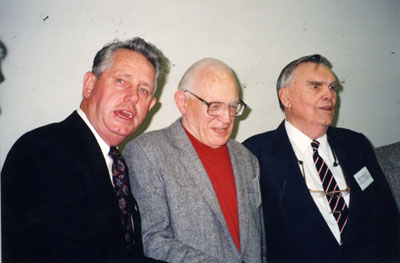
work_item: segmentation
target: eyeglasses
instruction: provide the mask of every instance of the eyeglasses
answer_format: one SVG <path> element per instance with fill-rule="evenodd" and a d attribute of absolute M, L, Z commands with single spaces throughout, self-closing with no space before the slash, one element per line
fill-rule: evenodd
<path fill-rule="evenodd" d="M 341 166 L 340 163 L 337 163 L 340 167 L 345 180 L 346 185 L 346 189 L 342 190 L 328 191 L 317 190 L 313 190 L 309 188 L 308 187 L 305 174 L 303 161 L 299 160 L 298 161 L 298 162 L 301 166 L 302 174 L 305 181 L 306 186 L 309 191 L 311 195 L 318 197 L 330 196 L 334 198 L 340 198 L 340 197 L 350 193 L 350 189 L 347 182 L 345 175 Z"/>
<path fill-rule="evenodd" d="M 184 92 L 188 92 L 207 106 L 207 113 L 211 116 L 215 116 L 220 115 L 223 113 L 226 104 L 222 102 L 208 102 L 188 90 L 184 90 Z M 244 111 L 247 106 L 240 98 L 238 102 L 236 102 L 228 104 L 229 112 L 229 113 L 231 117 L 240 116 Z"/>

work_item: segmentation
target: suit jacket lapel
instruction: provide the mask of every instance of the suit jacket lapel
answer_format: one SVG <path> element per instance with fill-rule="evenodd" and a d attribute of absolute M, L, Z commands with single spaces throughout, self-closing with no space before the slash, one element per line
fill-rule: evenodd
<path fill-rule="evenodd" d="M 299 167 L 298 161 L 288 137 L 283 123 L 277 128 L 277 134 L 275 142 L 271 149 L 271 155 L 274 160 L 270 162 L 272 166 L 271 168 L 274 172 L 275 176 L 279 176 L 283 175 L 289 178 L 282 186 L 283 188 L 281 192 L 282 193 L 281 200 L 284 201 L 286 197 L 290 197 L 291 202 L 296 202 L 291 204 L 292 205 L 300 207 L 309 207 L 311 204 L 307 194 L 308 194 L 308 190 L 305 184 L 304 178 L 302 173 Z"/>
<path fill-rule="evenodd" d="M 342 236 L 345 242 L 346 238 L 351 238 L 351 234 L 353 230 L 353 226 L 357 228 L 357 226 L 362 219 L 360 217 L 363 213 L 359 204 L 362 203 L 360 199 L 362 198 L 362 192 L 359 187 L 358 183 L 354 179 L 354 170 L 354 165 L 349 157 L 349 149 L 346 149 L 346 143 L 342 141 L 340 137 L 336 136 L 334 129 L 329 128 L 327 134 L 329 143 L 341 167 L 347 183 L 350 188 L 350 199 L 348 219 L 346 226 L 343 231 Z"/>
<path fill-rule="evenodd" d="M 65 123 L 71 130 L 76 140 L 75 150 L 77 163 L 81 171 L 83 183 L 87 191 L 83 191 L 81 195 L 87 195 L 85 199 L 89 200 L 88 209 L 92 210 L 94 215 L 98 215 L 113 214 L 113 217 L 116 218 L 114 209 L 118 208 L 116 198 L 110 178 L 107 166 L 104 160 L 103 155 L 95 137 L 86 124 L 76 112 L 75 112 L 66 119 Z M 102 227 L 104 227 L 102 222 L 107 221 L 98 217 L 100 216 L 94 216 L 93 219 Z"/>
<path fill-rule="evenodd" d="M 287 211 L 295 211 L 296 214 L 288 215 L 298 219 L 299 224 L 306 226 L 303 231 L 306 232 L 315 231 L 315 225 L 319 226 L 328 234 L 334 238 L 329 228 L 309 192 L 304 180 L 302 172 L 299 166 L 298 161 L 289 139 L 283 121 L 279 127 L 278 126 L 276 139 L 271 151 L 271 155 L 274 159 L 271 163 L 275 175 L 280 176 L 282 175 L 288 178 L 282 185 L 281 194 L 281 204 L 284 209 L 288 206 L 294 208 Z M 297 214 L 301 211 L 301 217 Z"/>
<path fill-rule="evenodd" d="M 195 186 L 195 190 L 199 191 L 214 213 L 216 217 L 223 227 L 225 232 L 230 236 L 228 228 L 215 192 L 210 180 L 204 168 L 204 167 L 181 124 L 180 118 L 171 126 L 170 130 L 172 134 L 172 139 L 176 147 L 181 150 L 180 157 L 182 164 L 186 170 L 186 174 L 192 181 Z"/>
<path fill-rule="evenodd" d="M 239 231 L 241 252 L 245 251 L 246 245 L 248 240 L 249 226 L 249 213 L 248 208 L 255 204 L 251 204 L 248 191 L 246 185 L 246 181 L 253 179 L 242 178 L 250 175 L 247 174 L 246 166 L 241 159 L 236 157 L 240 155 L 236 153 L 236 148 L 228 140 L 228 147 L 230 155 L 231 162 L 234 175 L 237 197 L 238 214 L 239 226 Z M 237 252 L 236 244 L 234 243 L 232 238 L 232 245 Z M 231 236 L 229 232 L 229 236 Z"/>
<path fill-rule="evenodd" d="M 115 201 L 115 197 L 107 166 L 103 157 L 103 155 L 95 137 L 86 124 L 80 117 L 77 113 L 73 113 L 70 120 L 71 126 L 76 132 L 77 145 L 80 150 L 77 154 L 79 156 L 78 160 L 80 160 L 82 168 L 87 170 L 87 174 L 95 178 L 92 179 L 102 193 L 109 193 L 108 198 L 113 197 L 114 199 L 109 201 Z"/>

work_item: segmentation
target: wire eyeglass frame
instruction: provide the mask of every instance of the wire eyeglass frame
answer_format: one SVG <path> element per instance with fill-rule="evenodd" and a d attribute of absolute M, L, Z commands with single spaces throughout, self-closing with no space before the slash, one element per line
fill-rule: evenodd
<path fill-rule="evenodd" d="M 220 102 L 207 102 L 207 101 L 188 90 L 184 90 L 184 92 L 187 92 L 196 98 L 200 101 L 207 106 L 207 114 L 211 116 L 217 116 L 221 114 L 224 109 L 223 105 L 224 106 L 227 105 L 226 103 Z M 238 102 L 228 104 L 228 108 L 229 106 L 229 115 L 232 117 L 236 117 L 242 115 L 244 111 L 247 106 L 240 98 Z"/>

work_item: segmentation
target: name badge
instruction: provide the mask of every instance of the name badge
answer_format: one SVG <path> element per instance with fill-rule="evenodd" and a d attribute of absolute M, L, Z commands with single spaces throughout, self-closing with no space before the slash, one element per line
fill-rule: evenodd
<path fill-rule="evenodd" d="M 259 176 L 256 176 L 253 180 L 253 182 L 255 194 L 256 207 L 259 207 L 261 204 L 261 196 L 260 189 Z"/>
<path fill-rule="evenodd" d="M 374 180 L 366 167 L 364 167 L 354 175 L 355 180 L 356 180 L 360 187 L 363 192 Z"/>

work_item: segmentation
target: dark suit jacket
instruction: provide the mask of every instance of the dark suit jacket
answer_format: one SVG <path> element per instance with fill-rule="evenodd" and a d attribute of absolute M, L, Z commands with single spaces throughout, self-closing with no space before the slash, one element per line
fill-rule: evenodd
<path fill-rule="evenodd" d="M 38 128 L 22 136 L 11 149 L 7 157 L 1 173 L 2 205 L 2 248 L 3 262 L 15 262 L 19 260 L 30 262 L 37 260 L 45 260 L 49 262 L 61 261 L 74 262 L 118 262 L 129 259 L 129 262 L 151 262 L 143 259 L 143 250 L 140 237 L 140 219 L 135 218 L 135 227 L 139 236 L 139 240 L 134 251 L 128 253 L 123 249 L 124 245 L 120 213 L 106 164 L 100 148 L 93 134 L 78 114 L 74 112 L 64 121 Z"/>
<path fill-rule="evenodd" d="M 351 190 L 350 194 L 349 217 L 347 224 L 342 234 L 343 245 L 339 246 L 337 242 L 312 199 L 306 186 L 294 152 L 285 129 L 283 122 L 276 130 L 253 136 L 243 143 L 258 157 L 261 171 L 261 188 L 267 240 L 267 258 L 271 261 L 365 261 L 399 260 L 398 254 L 400 249 L 399 241 L 400 231 L 400 221 L 398 212 L 391 192 L 371 147 L 364 135 L 345 129 L 329 127 L 327 134 L 329 143 L 337 157 Z M 363 192 L 353 177 L 362 167 L 367 167 L 374 180 Z"/>

